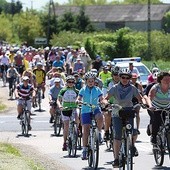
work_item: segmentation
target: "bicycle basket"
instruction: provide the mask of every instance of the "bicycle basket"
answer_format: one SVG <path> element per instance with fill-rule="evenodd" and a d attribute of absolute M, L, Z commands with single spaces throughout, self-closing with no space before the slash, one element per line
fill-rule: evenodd
<path fill-rule="evenodd" d="M 62 111 L 62 114 L 65 116 L 69 116 L 69 118 L 72 114 L 72 110 L 68 110 L 66 111 Z"/>
<path fill-rule="evenodd" d="M 131 109 L 126 110 L 128 109 L 122 109 L 120 110 L 119 111 L 119 117 L 122 119 L 134 118 L 135 116 L 135 110 Z"/>

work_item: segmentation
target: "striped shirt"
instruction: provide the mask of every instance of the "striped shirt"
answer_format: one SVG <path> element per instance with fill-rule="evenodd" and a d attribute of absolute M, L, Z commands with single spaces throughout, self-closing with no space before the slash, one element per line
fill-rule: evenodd
<path fill-rule="evenodd" d="M 157 108 L 169 108 L 170 106 L 170 87 L 169 90 L 165 93 L 162 92 L 159 84 L 156 84 L 151 88 L 156 90 L 156 92 L 155 96 L 152 101 L 152 105 Z"/>
<path fill-rule="evenodd" d="M 23 98 L 29 100 L 31 98 L 33 90 L 33 86 L 30 84 L 29 84 L 25 87 L 23 83 L 21 83 L 17 85 L 17 87 L 18 95 Z"/>

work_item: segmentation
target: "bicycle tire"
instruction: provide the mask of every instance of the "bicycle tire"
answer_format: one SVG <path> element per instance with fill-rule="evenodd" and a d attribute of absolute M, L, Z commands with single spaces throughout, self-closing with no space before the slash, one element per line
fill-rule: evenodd
<path fill-rule="evenodd" d="M 89 158 L 88 157 L 89 161 L 88 161 L 89 163 L 89 167 L 91 167 L 95 169 L 97 169 L 98 165 L 99 157 L 99 133 L 98 129 L 96 129 L 92 132 L 94 133 L 93 136 L 91 140 L 91 148 Z"/>
<path fill-rule="evenodd" d="M 72 141 L 72 156 L 75 157 L 76 157 L 77 149 L 77 143 L 78 135 L 77 126 L 75 123 L 73 127 Z"/>
<path fill-rule="evenodd" d="M 74 128 L 72 130 L 72 134 L 69 134 L 68 145 L 68 155 L 71 156 L 76 157 L 77 149 L 77 137 L 78 139 L 77 127 L 75 123 L 72 128 Z"/>
<path fill-rule="evenodd" d="M 24 121 L 25 127 L 25 131 L 24 135 L 27 136 L 28 136 L 29 128 L 29 118 L 30 114 L 28 110 L 26 110 L 24 114 Z"/>
<path fill-rule="evenodd" d="M 41 110 L 41 90 L 38 90 L 38 97 L 37 95 L 38 99 L 38 103 L 39 111 Z"/>
<path fill-rule="evenodd" d="M 6 72 L 7 71 L 3 71 L 3 73 L 2 80 L 4 85 L 5 85 L 7 81 Z"/>
<path fill-rule="evenodd" d="M 158 166 L 162 166 L 162 165 L 164 161 L 164 150 L 161 136 L 158 134 L 157 137 L 157 142 L 155 146 L 153 146 L 153 153 L 156 165 Z"/>
<path fill-rule="evenodd" d="M 60 136 L 62 125 L 61 114 L 60 116 L 57 112 L 54 117 L 54 133 L 56 136 Z"/>
<path fill-rule="evenodd" d="M 133 150 L 132 152 L 134 145 L 133 147 L 132 140 L 132 136 L 130 133 L 127 137 L 126 142 L 126 162 L 127 170 L 133 170 L 133 154 L 132 156 L 133 152 L 132 154 Z"/>
<path fill-rule="evenodd" d="M 20 121 L 22 134 L 23 136 L 25 133 L 25 127 L 23 115 L 22 113 L 21 118 L 21 123 Z"/>
<path fill-rule="evenodd" d="M 169 153 L 169 159 L 170 157 L 170 130 L 166 132 L 167 145 L 168 155 Z"/>

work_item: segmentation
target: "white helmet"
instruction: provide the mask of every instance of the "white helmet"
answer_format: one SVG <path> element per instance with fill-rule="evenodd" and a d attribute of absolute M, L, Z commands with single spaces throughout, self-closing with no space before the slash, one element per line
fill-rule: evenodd
<path fill-rule="evenodd" d="M 88 80 L 86 79 L 94 78 L 95 79 L 96 78 L 96 74 L 93 72 L 87 72 L 85 75 L 85 79 Z"/>

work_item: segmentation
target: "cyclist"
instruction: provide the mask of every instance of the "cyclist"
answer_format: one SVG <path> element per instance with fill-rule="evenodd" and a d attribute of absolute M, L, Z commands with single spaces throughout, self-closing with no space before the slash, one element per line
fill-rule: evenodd
<path fill-rule="evenodd" d="M 159 108 L 170 108 L 170 75 L 169 73 L 165 71 L 162 71 L 158 74 L 157 79 L 158 84 L 153 85 L 149 92 L 148 97 L 147 104 L 149 105 L 150 109 Z M 161 118 L 160 111 L 154 111 L 154 112 L 151 116 L 152 131 L 151 142 L 153 144 L 157 143 L 156 142 L 156 136 L 158 131 L 161 124 Z"/>
<path fill-rule="evenodd" d="M 111 78 L 107 78 L 104 84 L 104 86 L 103 90 L 104 96 L 108 93 L 106 92 L 112 88 L 110 87 L 112 87 L 119 82 L 119 73 L 120 67 L 116 66 L 113 69 L 112 67 L 111 74 L 112 72 L 112 76 Z M 107 140 L 105 141 L 109 140 L 109 130 L 111 123 L 111 113 L 107 112 L 104 112 L 105 122 L 104 121 L 105 127 L 104 125 L 105 131 L 104 139 Z M 109 103 L 113 104 L 114 101 L 114 97 L 112 97 L 109 99 Z"/>
<path fill-rule="evenodd" d="M 29 111 L 31 115 L 31 106 L 32 104 L 31 97 L 34 98 L 35 98 L 35 92 L 33 87 L 30 83 L 29 85 L 29 77 L 25 76 L 21 78 L 23 79 L 22 80 L 23 82 L 17 85 L 15 92 L 16 99 L 18 99 L 17 102 L 17 108 L 18 114 L 17 119 L 20 119 L 20 117 L 22 113 L 23 106 L 23 102 L 22 98 L 23 99 L 27 100 L 27 108 Z M 29 121 L 29 130 L 31 130 L 31 126 Z"/>
<path fill-rule="evenodd" d="M 120 82 L 113 86 L 108 92 L 105 98 L 106 99 L 106 103 L 113 95 L 115 101 L 113 102 L 116 104 L 117 104 L 121 105 L 124 109 L 128 110 L 132 110 L 133 105 L 132 100 L 133 97 L 135 96 L 138 100 L 141 103 L 143 99 L 143 103 L 145 103 L 145 102 L 135 86 L 130 83 L 131 75 L 132 77 L 131 72 L 128 71 L 128 69 L 124 69 L 126 70 L 121 70 L 119 73 L 120 78 Z M 112 167 L 119 167 L 119 159 L 118 161 L 119 152 L 121 144 L 122 132 L 122 122 L 121 118 L 115 115 L 113 117 L 113 122 L 114 140 L 113 144 L 114 156 L 115 160 L 114 161 L 112 165 L 114 166 Z M 133 117 L 129 118 L 129 121 L 133 127 Z M 134 156 L 137 150 L 135 146 L 134 145 L 133 152 Z M 133 142 L 135 142 L 134 140 Z"/>
<path fill-rule="evenodd" d="M 63 146 L 62 150 L 65 151 L 67 150 L 67 141 L 69 125 L 69 115 L 70 117 L 73 111 L 75 112 L 75 117 L 77 124 L 78 122 L 78 117 L 75 107 L 76 109 L 77 104 L 76 103 L 76 99 L 78 95 L 78 91 L 75 87 L 75 77 L 70 75 L 66 77 L 66 87 L 60 90 L 59 95 L 58 93 L 57 103 L 59 107 L 62 111 L 62 118 L 64 125 L 63 133 L 63 137 L 64 143 L 63 141 Z"/>
<path fill-rule="evenodd" d="M 54 83 L 55 84 L 51 87 L 50 88 L 48 94 L 49 101 L 50 105 L 50 115 L 51 115 L 49 123 L 53 123 L 54 118 L 53 114 L 54 115 L 56 107 L 57 107 L 57 103 L 55 102 L 57 102 L 57 98 L 60 91 L 63 87 L 60 85 L 60 80 L 61 82 L 60 78 L 55 78 Z"/>
<path fill-rule="evenodd" d="M 84 80 L 81 78 L 80 77 L 78 72 L 74 72 L 72 73 L 75 78 L 75 85 L 76 89 L 80 90 L 84 85 Z"/>
<path fill-rule="evenodd" d="M 43 68 L 43 64 L 40 62 L 37 63 L 37 68 L 34 69 L 33 72 L 35 74 L 36 78 L 37 87 L 40 87 L 42 90 L 43 95 L 42 93 L 42 99 L 46 98 L 45 97 L 44 93 L 45 95 L 45 87 L 46 77 L 46 73 L 44 69 Z"/>
<path fill-rule="evenodd" d="M 154 81 L 154 75 L 155 73 L 159 73 L 159 69 L 157 67 L 153 67 L 151 73 L 148 77 L 148 84 L 155 82 Z"/>
<path fill-rule="evenodd" d="M 11 89 L 14 88 L 12 87 L 13 83 L 16 83 L 17 76 L 18 78 L 20 76 L 18 72 L 14 67 L 13 62 L 12 64 L 11 62 L 10 67 L 7 71 L 7 76 L 9 84 L 9 95 L 11 98 L 12 93 Z"/>
<path fill-rule="evenodd" d="M 95 86 L 95 84 L 96 74 L 95 74 L 91 72 L 87 72 L 85 75 L 85 81 L 86 85 L 79 91 L 79 97 L 78 95 L 77 101 L 78 103 L 82 101 L 86 103 L 91 104 L 96 106 L 96 108 L 94 111 L 95 117 L 97 121 L 97 125 L 99 130 L 99 138 L 100 144 L 102 141 L 102 137 L 101 132 L 103 125 L 103 116 L 100 108 L 98 104 L 99 104 L 99 100 L 101 103 L 103 99 L 103 94 L 99 87 Z M 83 105 L 82 106 L 81 115 L 81 119 L 83 134 L 83 149 L 81 158 L 83 160 L 87 159 L 87 149 L 88 137 L 90 128 L 91 120 L 90 116 L 92 111 L 90 107 Z"/>
<path fill-rule="evenodd" d="M 111 72 L 110 72 L 108 67 L 106 66 L 104 66 L 103 69 L 104 70 L 100 72 L 98 77 L 101 79 L 103 83 L 105 82 L 107 78 L 111 78 L 112 77 Z"/>

